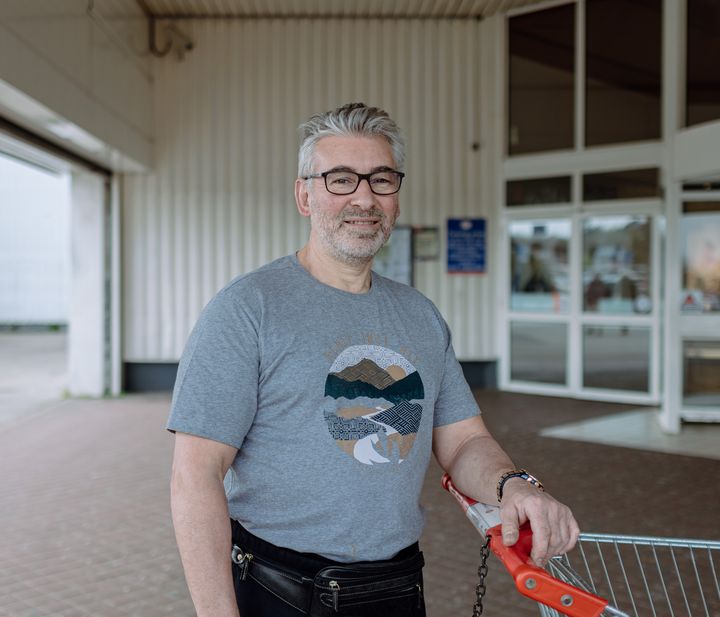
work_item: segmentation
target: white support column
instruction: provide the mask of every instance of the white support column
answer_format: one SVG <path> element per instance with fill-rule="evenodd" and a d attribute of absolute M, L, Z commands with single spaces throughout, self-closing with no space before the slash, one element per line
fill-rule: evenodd
<path fill-rule="evenodd" d="M 71 259 L 72 263 L 69 332 L 68 340 L 69 392 L 71 396 L 102 396 L 106 391 L 105 316 L 105 179 L 97 174 L 77 172 L 72 175 L 70 227 L 71 231 Z"/>
<path fill-rule="evenodd" d="M 110 311 L 110 379 L 109 388 L 111 396 L 120 396 L 122 389 L 122 303 L 121 299 L 122 261 L 121 249 L 122 243 L 121 213 L 122 201 L 122 187 L 121 176 L 116 174 L 113 179 L 111 190 L 110 221 L 110 231 L 107 237 L 110 243 L 110 290 L 111 298 L 109 299 Z"/>
<path fill-rule="evenodd" d="M 665 0 L 663 4 L 663 41 L 662 64 L 663 68 L 662 109 L 662 133 L 665 153 L 663 169 L 665 192 L 666 231 L 663 275 L 664 279 L 663 318 L 662 382 L 663 386 L 661 412 L 658 420 L 664 432 L 677 433 L 681 430 L 682 381 L 681 370 L 682 341 L 680 334 L 679 308 L 680 294 L 680 257 L 681 253 L 680 238 L 680 181 L 675 171 L 674 156 L 676 136 L 683 123 L 684 112 L 685 72 L 686 6 L 685 0 Z"/>

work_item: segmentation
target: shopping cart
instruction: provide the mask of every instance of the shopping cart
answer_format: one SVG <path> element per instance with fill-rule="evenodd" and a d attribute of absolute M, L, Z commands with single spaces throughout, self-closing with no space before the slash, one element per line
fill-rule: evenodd
<path fill-rule="evenodd" d="M 581 534 L 576 548 L 570 553 L 551 559 L 544 570 L 527 563 L 532 545 L 532 533 L 528 525 L 522 528 L 517 544 L 509 548 L 503 545 L 500 527 L 499 508 L 476 502 L 458 491 L 446 473 L 441 483 L 458 501 L 473 524 L 482 535 L 489 538 L 489 546 L 513 577 L 517 590 L 538 603 L 542 617 L 671 617 L 720 617 L 720 585 L 717 578 L 720 567 L 720 542 L 712 541 L 586 533 Z M 475 606 L 475 615 L 479 615 L 482 610 L 480 600 Z"/>

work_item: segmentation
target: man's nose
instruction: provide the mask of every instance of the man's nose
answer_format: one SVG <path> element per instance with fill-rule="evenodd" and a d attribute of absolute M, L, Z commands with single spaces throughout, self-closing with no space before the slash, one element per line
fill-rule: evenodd
<path fill-rule="evenodd" d="M 365 207 L 371 207 L 377 203 L 376 195 L 371 191 L 370 182 L 368 178 L 362 178 L 360 181 L 358 186 L 352 196 L 354 204 Z"/>

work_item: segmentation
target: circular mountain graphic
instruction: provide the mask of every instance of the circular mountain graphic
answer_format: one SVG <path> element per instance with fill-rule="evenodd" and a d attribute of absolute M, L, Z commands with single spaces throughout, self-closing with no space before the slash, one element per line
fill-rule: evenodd
<path fill-rule="evenodd" d="M 369 345 L 347 347 L 334 361 L 325 384 L 325 394 L 328 405 L 323 413 L 330 434 L 342 450 L 364 464 L 401 463 L 408 455 L 414 443 L 422 416 L 422 405 L 412 401 L 424 399 L 423 383 L 417 370 L 401 355 L 384 347 Z"/>

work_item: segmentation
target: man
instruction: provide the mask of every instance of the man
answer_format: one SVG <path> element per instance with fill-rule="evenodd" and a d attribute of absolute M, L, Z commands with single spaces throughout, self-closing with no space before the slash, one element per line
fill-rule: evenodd
<path fill-rule="evenodd" d="M 172 483 L 173 522 L 190 592 L 199 617 L 270 617 L 310 615 L 424 615 L 421 578 L 422 556 L 416 545 L 424 523 L 419 496 L 431 450 L 461 491 L 483 502 L 497 503 L 500 488 L 504 541 L 511 545 L 518 537 L 518 526 L 529 519 L 534 530 L 533 560 L 537 565 L 573 546 L 579 530 L 569 510 L 540 489 L 536 480 L 519 472 L 488 432 L 455 357 L 446 324 L 433 304 L 414 289 L 373 274 L 371 260 L 389 237 L 399 213 L 398 195 L 403 178 L 404 148 L 398 127 L 383 110 L 351 103 L 303 123 L 295 197 L 300 214 L 311 219 L 309 242 L 297 252 L 232 281 L 206 307 L 188 342 L 179 369 L 168 428 L 176 433 Z"/>

